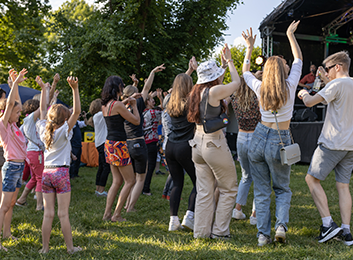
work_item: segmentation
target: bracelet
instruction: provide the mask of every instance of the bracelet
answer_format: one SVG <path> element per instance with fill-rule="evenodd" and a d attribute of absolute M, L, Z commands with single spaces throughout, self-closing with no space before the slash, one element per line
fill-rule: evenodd
<path fill-rule="evenodd" d="M 244 63 L 246 64 L 250 64 L 250 60 L 248 59 L 246 59 Z"/>
<path fill-rule="evenodd" d="M 229 59 L 225 61 L 227 61 L 227 64 L 229 62 L 233 62 L 233 59 Z"/>

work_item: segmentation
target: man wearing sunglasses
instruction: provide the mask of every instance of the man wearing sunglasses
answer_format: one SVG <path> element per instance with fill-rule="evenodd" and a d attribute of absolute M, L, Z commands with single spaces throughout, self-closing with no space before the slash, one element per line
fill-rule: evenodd
<path fill-rule="evenodd" d="M 342 51 L 329 56 L 324 60 L 325 68 L 325 75 L 329 81 L 327 85 L 312 97 L 306 90 L 302 90 L 298 93 L 298 97 L 302 100 L 307 107 L 311 107 L 321 102 L 328 104 L 326 117 L 321 134 L 318 140 L 318 146 L 314 152 L 308 172 L 305 178 L 314 201 L 321 216 L 323 224 L 320 229 L 319 243 L 325 242 L 335 237 L 342 235 L 343 242 L 348 246 L 353 245 L 353 239 L 350 230 L 350 225 L 352 204 L 352 200 L 349 188 L 349 183 L 353 167 L 353 122 L 352 118 L 353 104 L 353 81 L 349 75 L 349 69 L 351 60 L 347 52 Z M 332 219 L 329 209 L 326 195 L 320 182 L 324 180 L 332 170 L 335 170 L 336 182 L 339 198 L 339 204 L 342 221 L 342 226 L 338 227 Z"/>

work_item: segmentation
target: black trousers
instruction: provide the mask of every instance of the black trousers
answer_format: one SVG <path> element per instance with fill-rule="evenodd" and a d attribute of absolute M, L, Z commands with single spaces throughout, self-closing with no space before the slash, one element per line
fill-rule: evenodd
<path fill-rule="evenodd" d="M 99 163 L 98 170 L 96 176 L 96 185 L 105 187 L 110 171 L 110 165 L 106 162 L 104 150 L 104 142 L 103 144 L 95 148 L 98 150 L 99 158 Z"/>
<path fill-rule="evenodd" d="M 186 171 L 190 178 L 194 186 L 190 194 L 188 204 L 188 210 L 193 211 L 193 213 L 195 208 L 196 192 L 196 173 L 194 164 L 192 160 L 192 149 L 188 142 L 188 141 L 177 143 L 173 143 L 168 140 L 166 147 L 166 158 L 170 173 L 173 180 L 173 186 L 170 197 L 170 216 L 178 216 L 178 211 L 180 203 L 181 194 L 183 189 L 184 181 L 184 170 Z"/>
<path fill-rule="evenodd" d="M 145 145 L 147 145 L 148 155 L 148 164 L 147 169 L 146 178 L 144 183 L 143 192 L 148 193 L 150 192 L 150 186 L 153 173 L 154 170 L 156 165 L 157 155 L 157 142 L 153 142 L 151 143 Z"/>

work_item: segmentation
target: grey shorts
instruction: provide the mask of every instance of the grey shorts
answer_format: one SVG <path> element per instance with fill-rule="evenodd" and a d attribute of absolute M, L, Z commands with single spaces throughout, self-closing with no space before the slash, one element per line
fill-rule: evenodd
<path fill-rule="evenodd" d="M 320 180 L 324 180 L 329 174 L 332 170 L 335 170 L 336 182 L 345 183 L 349 183 L 351 177 L 353 166 L 353 151 L 333 150 L 326 148 L 320 144 L 319 144 L 314 153 L 308 170 L 308 174 Z"/>

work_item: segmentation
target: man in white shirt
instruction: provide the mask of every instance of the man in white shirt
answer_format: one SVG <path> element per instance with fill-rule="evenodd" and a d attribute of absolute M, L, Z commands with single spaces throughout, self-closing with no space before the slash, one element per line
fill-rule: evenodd
<path fill-rule="evenodd" d="M 349 76 L 350 57 L 347 52 L 342 51 L 334 54 L 328 57 L 324 60 L 326 75 L 330 81 L 324 88 L 312 97 L 306 90 L 302 90 L 297 94 L 303 101 L 306 106 L 311 107 L 321 102 L 328 104 L 326 117 L 322 131 L 318 141 L 318 146 L 314 153 L 306 178 L 311 194 L 321 216 L 323 224 L 320 230 L 319 242 L 322 243 L 342 234 L 345 245 L 353 245 L 353 241 L 350 229 L 350 225 L 352 204 L 352 200 L 349 188 L 349 183 L 353 167 L 353 122 L 352 118 L 353 104 L 353 82 Z M 342 221 L 342 227 L 338 227 L 332 219 L 329 209 L 326 195 L 320 182 L 324 180 L 332 170 L 335 170 L 336 182 L 339 198 L 339 204 Z"/>

